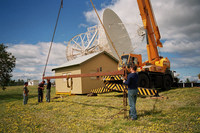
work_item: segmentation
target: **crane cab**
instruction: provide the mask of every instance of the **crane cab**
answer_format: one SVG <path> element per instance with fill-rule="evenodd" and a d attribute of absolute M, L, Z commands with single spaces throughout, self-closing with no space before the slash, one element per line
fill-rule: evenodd
<path fill-rule="evenodd" d="M 120 58 L 120 60 L 118 66 L 118 70 L 120 70 L 126 68 L 129 72 L 129 69 L 130 65 L 134 64 L 139 67 L 142 65 L 142 59 L 141 54 L 136 55 L 138 54 L 123 54 Z"/>
<path fill-rule="evenodd" d="M 130 65 L 134 64 L 138 67 L 137 70 L 137 71 L 139 75 L 139 79 L 138 83 L 139 87 L 150 88 L 158 88 L 167 89 L 171 88 L 171 85 L 173 81 L 172 75 L 170 70 L 170 63 L 168 59 L 166 58 L 161 58 L 161 59 L 156 61 L 152 61 L 150 64 L 149 61 L 144 61 L 146 62 L 142 63 L 142 57 L 139 53 L 139 55 L 135 54 L 123 54 L 120 58 L 120 60 L 118 66 L 118 70 L 126 69 L 128 72 L 129 74 L 130 72 Z"/>

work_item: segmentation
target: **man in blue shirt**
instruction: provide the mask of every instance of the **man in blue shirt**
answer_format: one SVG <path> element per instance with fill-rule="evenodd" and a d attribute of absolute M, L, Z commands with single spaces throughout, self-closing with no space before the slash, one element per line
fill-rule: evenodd
<path fill-rule="evenodd" d="M 138 66 L 133 65 L 131 66 L 130 67 L 130 72 L 132 73 L 128 74 L 127 81 L 124 81 L 125 84 L 128 85 L 128 96 L 129 104 L 130 108 L 129 115 L 130 116 L 132 120 L 137 120 L 136 104 L 138 89 L 138 74 L 136 73 L 137 67 Z"/>

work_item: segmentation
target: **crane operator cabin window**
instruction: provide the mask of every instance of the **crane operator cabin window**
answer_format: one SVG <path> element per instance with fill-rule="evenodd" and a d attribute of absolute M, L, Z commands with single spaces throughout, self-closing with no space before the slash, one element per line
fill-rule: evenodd
<path fill-rule="evenodd" d="M 121 68 L 123 65 L 127 65 L 128 59 L 128 55 L 125 55 L 121 57 L 121 63 L 119 65 Z"/>
<path fill-rule="evenodd" d="M 138 65 L 138 59 L 136 57 L 132 57 L 131 59 L 130 57 L 130 63 L 135 64 L 133 65 Z"/>

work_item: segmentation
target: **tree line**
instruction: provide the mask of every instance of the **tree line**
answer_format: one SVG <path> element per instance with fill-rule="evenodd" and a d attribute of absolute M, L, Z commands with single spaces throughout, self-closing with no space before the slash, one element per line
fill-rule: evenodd
<path fill-rule="evenodd" d="M 23 79 L 19 79 L 17 80 L 10 80 L 10 83 L 9 81 L 8 86 L 13 86 L 24 85 L 25 81 Z"/>

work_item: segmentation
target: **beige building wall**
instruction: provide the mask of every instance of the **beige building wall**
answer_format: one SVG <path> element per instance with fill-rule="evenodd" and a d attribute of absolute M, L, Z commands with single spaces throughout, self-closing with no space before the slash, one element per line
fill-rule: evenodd
<path fill-rule="evenodd" d="M 97 72 L 97 69 L 101 70 L 100 69 L 101 66 L 102 72 L 108 72 L 115 71 L 117 70 L 118 62 L 117 62 L 113 59 L 107 55 L 103 53 L 100 53 L 102 54 L 96 56 L 89 60 L 85 62 L 80 65 L 81 67 L 81 72 L 84 73 L 92 73 Z M 96 89 L 100 87 L 103 87 L 104 85 L 103 81 L 99 77 L 99 81 L 96 77 L 88 77 L 86 78 L 82 78 L 82 92 L 83 94 L 90 93 L 90 92 L 92 89 Z"/>
<path fill-rule="evenodd" d="M 90 59 L 79 65 L 62 68 L 56 69 L 55 72 L 55 76 L 67 75 L 92 73 L 96 73 L 97 71 L 97 69 L 102 69 L 102 72 L 107 72 L 116 71 L 117 69 L 118 62 L 113 59 L 109 56 L 104 53 L 102 53 Z M 73 89 L 67 87 L 67 80 L 65 79 L 57 79 L 55 80 L 56 86 L 56 94 L 66 94 L 70 92 L 70 90 L 72 94 L 84 94 L 91 93 L 89 92 L 93 89 L 95 89 L 105 86 L 101 78 L 97 79 L 97 77 L 87 77 L 85 78 L 73 78 Z"/>
<path fill-rule="evenodd" d="M 71 90 L 71 93 L 78 94 L 82 94 L 82 85 L 81 87 L 82 82 L 81 78 L 73 78 L 73 87 L 72 91 L 70 87 L 69 89 L 67 86 L 67 80 L 65 79 L 57 79 L 55 80 L 56 86 L 56 94 L 66 94 L 70 92 Z M 72 74 L 70 75 L 77 74 L 81 74 L 81 70 L 79 65 L 75 66 L 73 66 L 65 68 L 56 69 L 55 72 L 55 76 L 69 75 Z M 71 86 L 71 83 L 69 79 L 69 83 Z"/>

